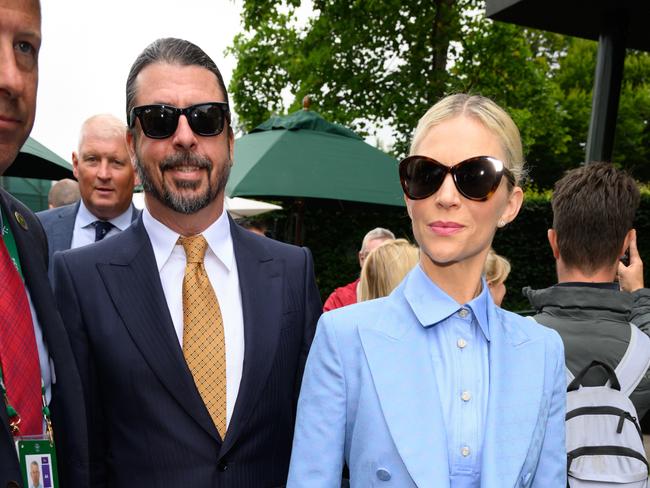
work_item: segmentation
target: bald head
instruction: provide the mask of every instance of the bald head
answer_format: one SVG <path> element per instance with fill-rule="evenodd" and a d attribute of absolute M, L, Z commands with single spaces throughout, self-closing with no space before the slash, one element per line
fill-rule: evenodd
<path fill-rule="evenodd" d="M 78 151 L 72 153 L 73 167 L 73 172 L 78 181 L 82 200 L 87 209 L 97 218 L 103 220 L 110 220 L 126 212 L 131 203 L 133 189 L 135 182 L 135 176 L 134 169 L 128 152 L 126 140 L 126 124 L 116 117 L 108 114 L 101 114 L 89 118 L 82 125 L 79 138 Z"/>
<path fill-rule="evenodd" d="M 70 179 L 63 179 L 53 184 L 48 194 L 48 202 L 49 208 L 55 208 L 77 202 L 80 198 L 79 185 L 77 181 Z"/>
<path fill-rule="evenodd" d="M 98 114 L 87 119 L 82 124 L 79 137 L 78 149 L 80 151 L 86 137 L 92 137 L 108 139 L 119 139 L 123 138 L 126 142 L 126 124 L 122 122 L 119 118 L 110 114 Z"/>

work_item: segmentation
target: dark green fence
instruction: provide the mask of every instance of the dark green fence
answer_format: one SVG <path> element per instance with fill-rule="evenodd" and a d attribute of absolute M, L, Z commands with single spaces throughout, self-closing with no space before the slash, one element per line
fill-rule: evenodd
<path fill-rule="evenodd" d="M 367 231 L 378 226 L 389 228 L 398 236 L 413 240 L 409 219 L 404 208 L 389 207 L 324 200 L 308 200 L 304 206 L 303 231 L 304 243 L 313 253 L 318 283 L 323 299 L 335 288 L 351 281 L 358 276 L 359 270 L 357 254 L 362 238 Z M 521 295 L 521 288 L 528 285 L 537 288 L 548 287 L 556 282 L 555 265 L 546 237 L 547 229 L 551 226 L 552 218 L 549 193 L 541 194 L 527 192 L 525 203 L 517 219 L 505 228 L 498 231 L 494 241 L 494 250 L 510 259 L 512 270 L 507 282 L 508 291 L 503 306 L 508 309 L 520 311 L 529 308 L 528 302 Z M 298 217 L 291 202 L 279 202 L 285 207 L 284 211 L 267 215 L 264 219 L 277 238 L 292 242 Z M 641 256 L 650 268 L 650 193 L 643 191 L 641 205 L 637 214 L 636 225 Z"/>

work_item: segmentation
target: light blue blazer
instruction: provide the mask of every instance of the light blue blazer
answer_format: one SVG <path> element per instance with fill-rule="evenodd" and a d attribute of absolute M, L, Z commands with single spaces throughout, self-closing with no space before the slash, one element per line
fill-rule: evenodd
<path fill-rule="evenodd" d="M 440 399 L 426 334 L 428 298 L 413 278 L 416 268 L 389 297 L 335 310 L 322 315 L 307 362 L 300 395 L 288 484 L 289 488 L 340 488 L 343 461 L 349 464 L 351 487 L 450 488 L 448 450 Z M 562 488 L 566 486 L 566 458 L 564 425 L 566 385 L 562 342 L 557 333 L 534 322 L 496 307 L 490 298 L 488 307 L 490 382 L 481 472 L 481 488 L 537 487 L 542 488 Z"/>

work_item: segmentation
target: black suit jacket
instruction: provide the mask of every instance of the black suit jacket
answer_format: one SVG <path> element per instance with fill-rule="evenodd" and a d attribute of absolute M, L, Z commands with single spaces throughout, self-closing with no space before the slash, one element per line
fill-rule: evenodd
<path fill-rule="evenodd" d="M 88 487 L 88 452 L 85 413 L 81 383 L 69 341 L 56 306 L 47 276 L 47 241 L 39 222 L 32 212 L 4 190 L 0 188 L 0 204 L 7 218 L 5 224 L 10 226 L 16 242 L 26 285 L 33 303 L 48 351 L 54 365 L 55 382 L 52 386 L 51 409 L 61 484 L 63 488 Z M 12 480 L 23 486 L 13 438 L 10 432 L 4 401 L 0 399 L 0 483 L 1 487 L 10 486 Z M 26 229 L 17 222 L 16 213 L 22 215 L 26 224 Z"/>
<path fill-rule="evenodd" d="M 230 222 L 242 298 L 245 346 L 242 380 L 226 439 L 222 441 L 196 388 L 179 344 L 164 296 L 150 240 L 140 217 L 130 228 L 105 242 L 56 254 L 54 268 L 56 296 L 62 307 L 85 389 L 89 421 L 92 486 L 166 488 L 249 487 L 253 488 L 282 486 L 286 483 L 298 395 L 303 369 L 321 307 L 309 251 L 253 234 Z"/>

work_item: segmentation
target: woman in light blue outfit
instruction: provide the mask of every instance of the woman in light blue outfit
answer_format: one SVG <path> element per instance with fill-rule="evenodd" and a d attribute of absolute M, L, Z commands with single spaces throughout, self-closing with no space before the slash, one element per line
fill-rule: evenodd
<path fill-rule="evenodd" d="M 400 163 L 400 176 L 415 238 L 420 246 L 420 262 L 390 296 L 325 313 L 320 320 L 307 363 L 300 396 L 288 487 L 339 488 L 343 462 L 349 464 L 351 487 L 486 488 L 532 487 L 561 488 L 567 483 L 564 432 L 565 384 L 562 341 L 555 332 L 495 306 L 481 273 L 496 230 L 515 219 L 524 196 L 519 184 L 523 171 L 523 156 L 519 132 L 510 117 L 488 98 L 458 94 L 445 98 L 430 109 L 419 122 L 411 147 L 411 155 Z"/>

